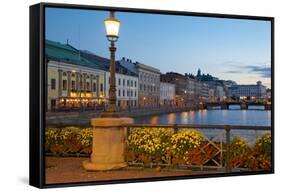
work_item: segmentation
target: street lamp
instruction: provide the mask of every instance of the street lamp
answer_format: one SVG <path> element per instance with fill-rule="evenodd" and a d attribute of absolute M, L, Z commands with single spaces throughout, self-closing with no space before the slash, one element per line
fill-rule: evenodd
<path fill-rule="evenodd" d="M 106 28 L 106 36 L 108 40 L 110 43 L 109 52 L 110 50 L 110 79 L 109 98 L 109 102 L 105 109 L 105 112 L 101 115 L 110 117 L 114 116 L 117 116 L 116 101 L 116 82 L 115 71 L 116 73 L 115 67 L 116 69 L 115 62 L 115 54 L 116 50 L 115 43 L 118 39 L 119 35 L 120 22 L 114 17 L 114 13 L 112 10 L 110 13 L 110 17 L 104 20 L 105 30 Z"/>
<path fill-rule="evenodd" d="M 119 117 L 116 107 L 116 95 L 115 72 L 115 53 L 116 49 L 114 45 L 118 38 L 118 35 L 120 24 L 121 23 L 114 18 L 114 12 L 111 12 L 109 18 L 104 21 L 107 37 L 110 42 L 110 46 L 109 49 L 111 54 L 110 59 L 110 79 L 109 98 L 109 102 L 101 116 L 97 118 L 95 117 L 91 119 L 91 124 L 94 128 L 93 135 L 93 139 L 92 144 L 94 145 L 92 148 L 92 152 L 90 160 L 83 161 L 83 165 L 84 169 L 91 171 L 100 171 L 115 170 L 123 168 L 127 166 L 127 161 L 125 157 L 127 152 L 126 149 L 126 130 L 130 125 L 134 123 L 134 119 L 127 117 Z M 126 125 L 126 128 L 121 126 Z M 104 141 L 106 137 L 107 141 Z"/>
<path fill-rule="evenodd" d="M 110 13 L 110 17 L 104 20 L 104 23 L 106 31 L 106 35 L 108 39 L 112 44 L 113 41 L 113 43 L 117 41 L 119 36 L 119 34 L 120 22 L 116 19 L 114 15 L 114 11 L 111 11 Z"/>

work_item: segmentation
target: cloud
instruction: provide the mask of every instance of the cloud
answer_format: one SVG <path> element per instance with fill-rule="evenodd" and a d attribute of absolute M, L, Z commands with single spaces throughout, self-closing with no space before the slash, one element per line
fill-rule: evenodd
<path fill-rule="evenodd" d="M 270 62 L 261 62 L 257 63 L 254 65 L 246 65 L 241 62 L 231 61 L 227 61 L 222 64 L 235 68 L 234 70 L 229 70 L 224 72 L 226 73 L 233 74 L 246 73 L 250 73 L 259 75 L 260 77 L 267 78 L 271 78 L 271 69 Z"/>
<path fill-rule="evenodd" d="M 242 73 L 242 71 L 236 70 L 228 70 L 230 71 L 225 71 L 225 73 L 232 73 L 230 74 Z"/>
<path fill-rule="evenodd" d="M 249 71 L 250 72 L 258 74 L 262 77 L 267 78 L 271 78 L 271 67 L 269 66 L 245 66 L 244 68 L 248 69 Z"/>

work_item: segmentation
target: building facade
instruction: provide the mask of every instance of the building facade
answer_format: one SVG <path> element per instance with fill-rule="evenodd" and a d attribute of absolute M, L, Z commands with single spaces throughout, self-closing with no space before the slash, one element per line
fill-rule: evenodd
<path fill-rule="evenodd" d="M 122 109 L 137 107 L 138 105 L 138 77 L 136 76 L 127 75 L 118 73 L 116 73 L 116 90 L 117 102 L 117 106 L 121 108 Z M 110 78 L 110 73 L 108 72 L 106 72 L 106 98 L 110 97 L 109 96 L 109 92 L 110 82 L 109 84 Z"/>
<path fill-rule="evenodd" d="M 209 98 L 209 87 L 207 83 L 201 82 L 197 82 L 201 84 L 200 94 L 200 98 L 206 101 L 209 100 L 210 96 Z"/>
<path fill-rule="evenodd" d="M 160 82 L 160 106 L 174 106 L 175 104 L 175 85 L 170 83 L 164 82 Z"/>
<path fill-rule="evenodd" d="M 119 61 L 117 61 L 116 64 L 116 86 L 117 106 L 121 109 L 128 109 L 133 108 L 138 106 L 138 77 L 137 73 L 131 71 L 121 65 Z M 105 98 L 107 99 L 109 98 L 110 78 L 110 74 L 109 70 L 110 66 L 110 60 L 106 58 L 101 57 L 88 52 L 82 52 L 82 56 L 83 56 L 89 60 L 102 66 L 105 68 Z"/>
<path fill-rule="evenodd" d="M 262 85 L 261 81 L 258 81 L 256 85 L 236 85 L 229 88 L 228 89 L 228 95 L 232 97 L 243 99 L 258 99 L 265 98 L 266 96 L 266 87 Z"/>
<path fill-rule="evenodd" d="M 104 82 L 105 73 L 102 67 L 91 62 L 81 56 L 78 50 L 67 44 L 63 44 L 50 41 L 47 40 L 45 44 L 46 44 L 46 60 L 48 73 L 47 76 L 47 81 L 48 85 L 47 90 L 47 108 L 49 111 L 51 110 L 71 108 L 84 108 L 95 107 L 104 103 L 105 101 L 105 91 L 104 87 L 105 81 Z"/>
<path fill-rule="evenodd" d="M 122 66 L 129 70 L 130 72 L 137 73 L 138 77 L 138 106 L 141 107 L 158 107 L 160 103 L 160 70 L 144 64 L 137 62 L 132 62 L 132 60 L 124 58 L 123 58 L 117 62 Z"/>
<path fill-rule="evenodd" d="M 188 82 L 186 76 L 183 75 L 178 73 L 173 72 L 169 72 L 165 74 L 161 74 L 161 81 L 163 82 L 170 83 L 175 85 L 175 105 L 179 107 L 185 106 L 189 103 L 188 86 Z"/>

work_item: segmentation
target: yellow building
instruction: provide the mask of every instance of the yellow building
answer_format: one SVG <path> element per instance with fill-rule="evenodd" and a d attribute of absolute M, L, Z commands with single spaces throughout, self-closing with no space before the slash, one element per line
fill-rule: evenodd
<path fill-rule="evenodd" d="M 48 110 L 59 110 L 76 109 L 74 108 L 81 109 L 97 107 L 104 105 L 105 99 L 105 71 L 103 67 L 88 60 L 81 56 L 79 51 L 73 47 L 68 44 L 63 44 L 50 41 L 47 40 L 45 44 L 47 68 L 48 68 L 47 76 L 48 88 L 47 94 L 48 100 Z"/>

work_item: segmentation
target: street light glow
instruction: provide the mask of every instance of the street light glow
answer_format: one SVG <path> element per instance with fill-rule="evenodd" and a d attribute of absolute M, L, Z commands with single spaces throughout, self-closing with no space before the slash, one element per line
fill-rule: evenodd
<path fill-rule="evenodd" d="M 113 42 L 117 41 L 117 40 L 119 36 L 120 23 L 115 17 L 114 19 L 114 14 L 115 13 L 111 12 L 111 16 L 108 18 L 104 20 L 104 23 L 106 31 L 106 35 L 109 41 L 115 41 Z"/>

